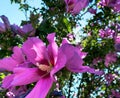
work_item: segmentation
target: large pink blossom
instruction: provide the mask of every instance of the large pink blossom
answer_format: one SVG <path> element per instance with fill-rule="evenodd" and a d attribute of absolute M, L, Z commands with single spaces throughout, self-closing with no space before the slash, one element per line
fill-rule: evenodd
<path fill-rule="evenodd" d="M 105 59 L 105 66 L 108 67 L 109 65 L 110 64 L 111 64 L 117 61 L 117 57 L 116 53 L 115 53 L 109 52 L 111 53 L 106 54 Z"/>
<path fill-rule="evenodd" d="M 47 36 L 49 43 L 47 46 L 43 43 L 43 41 L 38 38 L 34 37 L 28 38 L 28 40 L 24 42 L 23 46 L 19 49 L 23 51 L 22 52 L 18 51 L 21 55 L 17 55 L 15 52 L 12 56 L 12 58 L 18 64 L 11 64 L 7 62 L 5 64 L 4 60 L 1 60 L 2 64 L 1 62 L 0 65 L 3 67 L 0 67 L 4 69 L 8 67 L 9 69 L 14 73 L 9 76 L 6 77 L 3 81 L 3 86 L 4 88 L 11 87 L 20 86 L 30 84 L 34 82 L 36 82 L 36 84 L 32 91 L 25 97 L 28 98 L 45 98 L 48 92 L 52 86 L 53 82 L 55 82 L 54 75 L 63 68 L 66 67 L 69 71 L 74 72 L 82 72 L 80 73 L 87 72 L 94 73 L 100 75 L 102 74 L 102 72 L 89 67 L 90 66 L 83 66 L 83 62 L 84 63 L 82 58 L 87 54 L 85 53 L 80 51 L 80 48 L 73 46 L 67 43 L 67 42 L 62 44 L 59 48 L 54 40 L 55 34 L 56 33 L 52 33 Z M 10 81 L 5 81 L 8 79 Z M 11 65 L 14 65 L 12 68 Z M 3 66 L 4 64 L 6 67 Z M 9 62 L 11 62 L 10 60 Z M 7 70 L 9 70 L 8 68 Z M 24 54 L 21 54 L 22 53 Z M 18 59 L 19 58 L 21 59 Z"/>
<path fill-rule="evenodd" d="M 87 6 L 89 1 L 87 0 L 65 0 L 65 1 L 67 12 L 72 13 L 74 15 L 79 14 L 80 11 Z"/>

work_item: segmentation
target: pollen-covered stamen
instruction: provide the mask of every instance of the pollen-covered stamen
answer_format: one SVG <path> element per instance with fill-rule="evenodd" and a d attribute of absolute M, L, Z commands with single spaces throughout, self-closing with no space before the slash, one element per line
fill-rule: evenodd
<path fill-rule="evenodd" d="M 38 64 L 36 64 L 40 70 L 50 72 L 52 68 L 53 67 L 43 64 L 36 63 Z"/>

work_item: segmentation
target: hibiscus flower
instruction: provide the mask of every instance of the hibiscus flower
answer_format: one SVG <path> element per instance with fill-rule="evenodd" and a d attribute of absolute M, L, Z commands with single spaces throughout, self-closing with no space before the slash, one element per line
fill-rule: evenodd
<path fill-rule="evenodd" d="M 54 39 L 55 37 L 55 33 L 51 33 L 53 34 L 49 34 L 47 37 L 49 44 L 47 45 L 41 40 L 39 38 L 33 37 L 28 38 L 28 40 L 24 42 L 22 47 L 21 48 L 23 55 L 26 59 L 25 60 L 21 60 L 23 61 L 21 65 L 20 63 L 19 66 L 14 68 L 13 73 L 13 77 L 11 81 L 9 82 L 11 87 L 21 86 L 30 84 L 36 82 L 36 84 L 34 88 L 32 90 L 26 97 L 27 98 L 45 98 L 47 95 L 49 91 L 52 86 L 53 82 L 56 82 L 55 78 L 55 74 L 63 68 L 66 67 L 66 69 L 67 69 L 72 72 L 82 72 L 80 73 L 87 72 L 94 73 L 99 75 L 102 74 L 101 71 L 96 71 L 95 69 L 91 68 L 88 66 L 83 66 L 83 57 L 87 54 L 85 53 L 80 51 L 80 48 L 74 46 L 66 42 L 67 43 L 63 43 L 59 48 Z M 12 56 L 15 60 L 20 62 L 18 58 L 19 58 L 17 54 L 12 55 Z M 21 56 L 20 57 L 21 59 Z"/>

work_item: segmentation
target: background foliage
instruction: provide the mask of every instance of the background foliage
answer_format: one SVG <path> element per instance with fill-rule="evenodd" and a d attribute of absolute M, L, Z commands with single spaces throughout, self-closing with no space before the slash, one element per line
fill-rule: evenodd
<path fill-rule="evenodd" d="M 113 97 L 118 98 L 120 97 L 115 97 L 117 94 L 120 95 L 120 86 L 119 88 L 120 82 L 120 65 L 119 67 L 120 60 L 120 56 L 119 52 L 116 52 L 115 47 L 115 40 L 116 39 L 107 37 L 101 38 L 100 34 L 100 30 L 102 29 L 104 30 L 108 28 L 116 32 L 116 35 L 119 35 L 120 31 L 120 26 L 116 27 L 116 24 L 120 25 L 120 17 L 119 13 L 114 12 L 110 7 L 104 6 L 106 7 L 97 6 L 97 3 L 101 0 L 89 0 L 89 6 L 84 9 L 77 15 L 70 15 L 72 14 L 66 12 L 66 6 L 64 2 L 64 0 L 42 0 L 41 8 L 32 7 L 26 2 L 30 2 L 27 0 L 11 0 L 11 3 L 16 3 L 20 5 L 19 9 L 20 9 L 25 12 L 26 18 L 28 20 L 25 20 L 21 21 L 21 26 L 27 23 L 31 23 L 32 25 L 36 30 L 35 35 L 33 36 L 38 36 L 47 43 L 46 38 L 47 34 L 48 34 L 52 32 L 56 32 L 57 37 L 56 38 L 58 44 L 60 44 L 62 38 L 67 37 L 70 42 L 76 46 L 82 46 L 84 52 L 87 52 L 87 56 L 84 58 L 85 64 L 83 65 L 87 65 L 97 69 L 103 70 L 104 72 L 103 76 L 98 76 L 93 74 L 87 73 L 68 73 L 65 68 L 63 71 L 58 73 L 59 78 L 62 75 L 63 77 L 58 79 L 60 80 L 59 81 L 60 87 L 63 93 L 66 97 L 67 98 L 74 98 L 72 97 L 79 98 L 111 98 Z M 12 50 L 13 46 L 19 46 L 27 39 L 28 35 L 20 36 L 14 33 L 13 30 L 9 29 L 3 33 L 0 33 L 0 56 L 1 60 L 4 57 L 9 56 L 12 54 Z M 107 67 L 105 64 L 105 58 L 107 54 L 113 52 L 117 53 L 117 61 L 113 63 L 112 63 Z M 96 13 L 92 15 L 89 11 L 90 7 L 96 9 Z M 0 75 L 0 81 L 2 80 L 6 73 L 1 72 Z M 4 94 L 5 96 L 4 90 L 1 90 L 0 95 L 3 98 Z M 86 21 L 85 24 L 86 24 L 83 28 L 83 23 L 81 23 L 82 20 Z M 71 39 L 68 35 L 69 33 L 73 35 L 73 39 Z M 116 92 L 114 96 L 113 92 L 113 91 Z M 109 76 L 112 75 L 113 77 Z"/>

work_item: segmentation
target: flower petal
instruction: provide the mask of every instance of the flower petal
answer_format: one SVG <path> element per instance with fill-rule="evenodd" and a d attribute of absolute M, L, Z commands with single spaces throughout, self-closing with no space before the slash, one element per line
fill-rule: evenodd
<path fill-rule="evenodd" d="M 14 74 L 10 75 L 9 75 L 4 78 L 2 82 L 2 87 L 8 89 L 11 85 L 12 80 L 13 82 Z"/>
<path fill-rule="evenodd" d="M 27 33 L 33 31 L 34 31 L 34 29 L 32 25 L 33 24 L 25 24 L 27 25 L 23 25 L 22 31 L 24 32 L 22 33 Z"/>
<path fill-rule="evenodd" d="M 18 67 L 20 68 L 15 68 L 14 70 L 15 76 L 13 82 L 10 84 L 13 86 L 17 86 L 29 84 L 35 82 L 39 80 L 42 75 L 42 74 L 39 69 L 35 68 L 24 68 L 20 67 L 22 68 Z"/>
<path fill-rule="evenodd" d="M 51 77 L 53 78 L 55 77 L 53 77 L 55 73 L 62 69 L 64 66 L 65 68 L 66 61 L 66 57 L 62 51 L 63 50 L 59 50 L 58 54 L 58 58 L 56 64 L 50 73 Z"/>
<path fill-rule="evenodd" d="M 69 44 L 63 44 L 61 47 L 61 49 L 65 55 L 66 57 L 66 61 L 67 59 L 66 64 L 66 68 L 71 71 L 74 72 L 82 72 L 80 73 L 87 72 L 94 73 L 99 75 L 103 73 L 103 72 L 93 69 L 95 68 L 91 68 L 88 66 L 83 66 L 83 62 L 84 63 L 82 58 L 84 53 L 81 52 L 78 47 L 75 47 Z"/>
<path fill-rule="evenodd" d="M 53 80 L 49 77 L 44 77 L 46 78 L 41 78 L 37 83 L 33 89 L 26 97 L 27 98 L 46 98 L 47 95 L 49 90 L 50 90 L 51 87 L 53 83 Z"/>
<path fill-rule="evenodd" d="M 6 30 L 10 30 L 11 29 L 9 20 L 8 19 L 5 15 L 1 15 L 3 16 L 0 16 L 3 21 L 5 25 Z"/>
<path fill-rule="evenodd" d="M 0 22 L 0 33 L 3 32 L 5 32 L 5 28 L 4 24 Z"/>
<path fill-rule="evenodd" d="M 55 33 L 50 33 L 52 34 L 48 34 L 47 38 L 49 42 L 49 44 L 47 48 L 48 49 L 48 53 L 50 60 L 50 62 L 54 65 L 56 63 L 58 55 L 58 47 L 55 41 L 54 42 Z"/>
<path fill-rule="evenodd" d="M 22 48 L 25 55 L 27 56 L 28 60 L 30 60 L 33 64 L 37 64 L 35 63 L 39 61 L 41 64 L 42 60 L 44 60 L 45 57 L 46 59 L 46 48 L 44 44 L 40 39 L 35 37 L 30 37 L 32 38 L 27 38 L 29 39 L 25 42 L 24 43 Z"/>
<path fill-rule="evenodd" d="M 63 44 L 61 47 L 61 49 L 65 55 L 67 60 L 66 64 L 66 68 L 71 71 L 74 72 L 75 71 L 76 73 L 76 69 L 77 70 L 83 65 L 83 61 L 79 53 L 77 53 L 79 52 L 75 50 L 79 49 L 69 44 Z"/>
<path fill-rule="evenodd" d="M 0 70 L 2 70 L 13 71 L 13 70 L 17 65 L 18 63 L 10 57 L 6 58 L 2 58 L 4 59 L 0 60 Z"/>
<path fill-rule="evenodd" d="M 24 62 L 25 60 L 25 58 L 22 52 L 21 48 L 20 48 L 16 46 L 16 47 L 13 48 L 13 52 L 15 53 L 12 54 L 12 58 L 18 62 L 20 64 Z"/>

